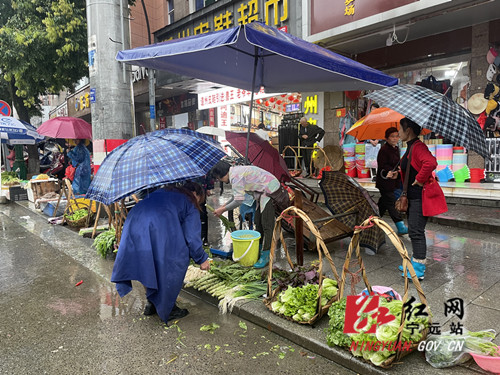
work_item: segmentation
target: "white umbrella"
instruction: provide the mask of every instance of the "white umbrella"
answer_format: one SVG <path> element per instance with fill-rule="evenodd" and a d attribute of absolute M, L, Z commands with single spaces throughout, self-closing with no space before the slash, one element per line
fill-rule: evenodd
<path fill-rule="evenodd" d="M 208 126 L 204 126 L 200 128 L 196 130 L 196 131 L 200 133 L 214 136 L 225 137 L 225 130 L 224 130 L 220 128 Z"/>

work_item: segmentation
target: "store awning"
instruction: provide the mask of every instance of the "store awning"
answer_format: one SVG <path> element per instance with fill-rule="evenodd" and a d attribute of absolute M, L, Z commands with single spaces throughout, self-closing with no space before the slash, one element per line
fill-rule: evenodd
<path fill-rule="evenodd" d="M 170 71 L 176 73 L 247 90 L 256 91 L 263 87 L 267 93 L 302 91 L 335 91 L 377 89 L 398 84 L 398 79 L 287 33 L 258 22 L 232 28 L 118 52 L 117 61 L 160 70 Z"/>

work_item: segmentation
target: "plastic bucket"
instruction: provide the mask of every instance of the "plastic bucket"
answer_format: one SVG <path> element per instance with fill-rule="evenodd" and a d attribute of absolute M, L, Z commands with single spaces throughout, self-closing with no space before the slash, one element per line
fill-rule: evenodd
<path fill-rule="evenodd" d="M 344 144 L 343 147 L 343 153 L 344 157 L 354 157 L 355 155 L 355 144 Z"/>
<path fill-rule="evenodd" d="M 485 170 L 481 168 L 471 168 L 470 171 L 470 182 L 473 183 L 477 183 L 481 182 L 481 180 L 485 178 Z"/>
<path fill-rule="evenodd" d="M 465 166 L 458 170 L 454 171 L 454 176 L 455 182 L 464 182 L 465 180 L 470 178 L 470 173 L 469 169 L 467 165 L 465 165 Z"/>
<path fill-rule="evenodd" d="M 231 233 L 231 236 L 233 244 L 233 261 L 238 262 L 243 266 L 253 266 L 257 262 L 259 253 L 259 245 L 260 233 L 256 231 L 250 230 L 239 230 Z"/>

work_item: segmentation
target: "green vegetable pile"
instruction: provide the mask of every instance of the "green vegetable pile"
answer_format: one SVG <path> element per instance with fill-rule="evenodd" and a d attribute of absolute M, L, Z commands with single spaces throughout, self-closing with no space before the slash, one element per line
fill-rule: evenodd
<path fill-rule="evenodd" d="M 205 291 L 220 300 L 219 305 L 219 311 L 223 314 L 231 311 L 237 301 L 245 299 L 260 299 L 267 291 L 267 285 L 262 279 L 262 271 L 257 269 L 250 268 L 242 266 L 229 260 L 223 261 L 214 261 L 211 265 L 209 273 L 202 277 L 189 282 L 186 287 L 190 286 L 200 291 Z"/>
<path fill-rule="evenodd" d="M 292 318 L 294 321 L 301 322 L 308 322 L 317 312 L 317 304 L 319 285 L 315 284 L 308 284 L 298 287 L 293 287 L 289 286 L 286 290 L 281 292 L 278 296 L 277 300 L 272 303 L 271 306 L 272 311 Z M 337 283 L 335 280 L 324 278 L 322 285 L 321 307 L 325 306 L 331 298 L 333 298 L 337 293 Z"/>
<path fill-rule="evenodd" d="M 73 214 L 67 215 L 69 214 L 65 214 L 66 219 L 72 221 L 76 221 L 85 217 L 88 215 L 88 210 L 86 209 L 79 209 L 75 211 L 74 210 Z"/>
<path fill-rule="evenodd" d="M 19 184 L 21 181 L 17 176 L 15 172 L 8 172 L 6 171 L 1 173 L 1 184 L 6 186 L 15 185 Z"/>
<path fill-rule="evenodd" d="M 385 347 L 378 350 L 362 350 L 361 342 L 370 342 L 375 346 L 377 342 L 394 342 L 398 341 L 398 331 L 400 327 L 401 317 L 403 309 L 403 302 L 399 300 L 388 301 L 384 298 L 380 298 L 380 305 L 389 309 L 388 314 L 394 315 L 396 319 L 388 323 L 378 326 L 376 330 L 376 334 L 368 334 L 363 332 L 347 335 L 343 333 L 344 326 L 346 298 L 333 303 L 329 312 L 330 319 L 329 326 L 327 330 L 327 343 L 331 346 L 337 345 L 347 347 L 351 345 L 352 341 L 359 343 L 358 347 L 351 351 L 354 356 L 360 356 L 378 366 L 379 366 L 392 355 L 397 352 L 394 350 L 389 350 Z M 422 333 L 424 329 L 429 327 L 430 323 L 427 316 L 419 316 L 413 313 L 409 319 L 406 319 L 400 340 L 402 343 L 407 342 L 417 343 L 423 338 Z M 377 322 L 372 316 L 368 316 L 368 320 L 367 329 Z M 415 309 L 422 304 L 415 302 L 412 306 L 412 311 L 419 311 Z M 414 324 L 418 325 L 418 329 L 412 330 L 410 324 Z"/>
<path fill-rule="evenodd" d="M 105 258 L 114 251 L 114 247 L 116 242 L 116 233 L 114 228 L 110 229 L 110 230 L 100 233 L 95 239 L 92 246 L 96 249 L 96 251 L 101 257 Z"/>
<path fill-rule="evenodd" d="M 499 356 L 498 350 L 498 346 L 490 341 L 495 338 L 495 331 L 483 331 L 475 332 L 465 331 L 463 335 L 458 335 L 447 332 L 440 335 L 431 335 L 427 341 L 435 343 L 432 347 L 428 346 L 425 354 L 427 362 L 436 368 L 444 368 L 458 365 L 466 362 L 471 359 L 470 353 L 489 356 Z"/>

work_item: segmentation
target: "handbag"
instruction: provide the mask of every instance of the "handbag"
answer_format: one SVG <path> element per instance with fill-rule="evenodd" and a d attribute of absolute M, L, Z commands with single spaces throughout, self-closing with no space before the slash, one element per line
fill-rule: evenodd
<path fill-rule="evenodd" d="M 398 212 L 405 213 L 408 211 L 408 204 L 407 191 L 408 187 L 409 173 L 411 166 L 411 157 L 413 146 L 410 149 L 409 153 L 407 166 L 406 170 L 405 177 L 403 184 L 403 191 L 400 196 L 395 203 L 395 207 Z"/>
<path fill-rule="evenodd" d="M 290 198 L 288 193 L 283 186 L 279 185 L 281 186 L 274 192 L 268 195 L 271 199 L 274 205 L 275 209 L 281 213 L 284 210 L 290 206 Z"/>
<path fill-rule="evenodd" d="M 445 197 L 443 192 L 440 186 L 433 176 L 431 176 L 428 181 L 424 184 L 422 194 L 422 214 L 427 217 L 434 216 L 444 213 L 448 210 Z"/>

